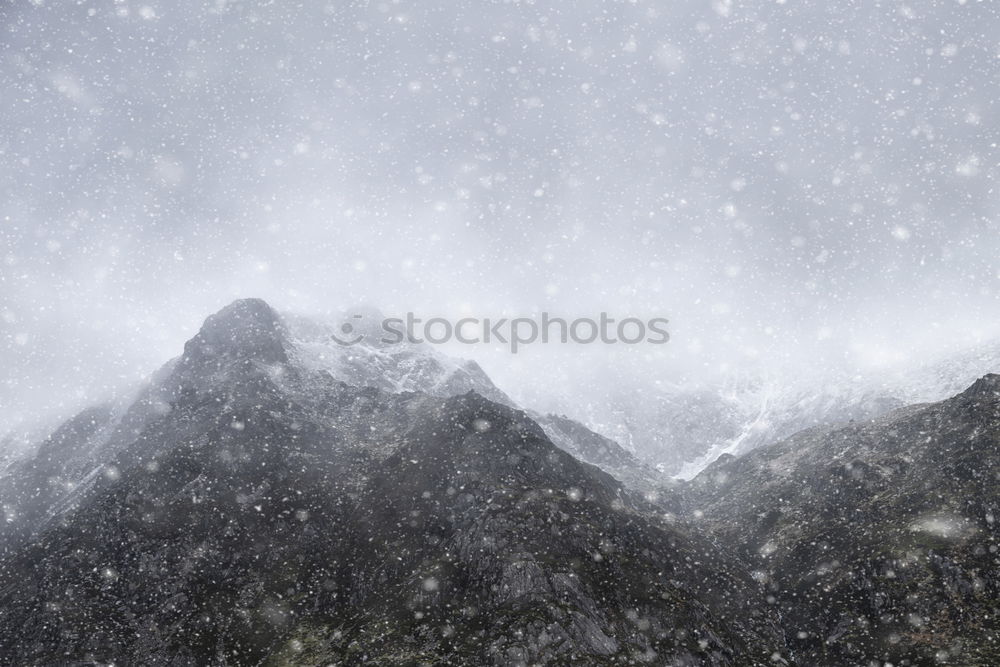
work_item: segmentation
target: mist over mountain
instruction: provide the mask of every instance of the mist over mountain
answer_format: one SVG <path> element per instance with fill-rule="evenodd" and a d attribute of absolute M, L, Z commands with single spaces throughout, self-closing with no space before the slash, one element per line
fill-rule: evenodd
<path fill-rule="evenodd" d="M 49 1 L 7 3 L 0 11 L 0 94 L 6 102 L 0 127 L 0 171 L 8 193 L 0 203 L 0 365 L 0 432 L 74 414 L 96 395 L 115 395 L 175 353 L 205 317 L 237 297 L 260 296 L 284 312 L 322 314 L 369 302 L 391 315 L 502 317 L 547 311 L 560 316 L 668 317 L 673 341 L 659 348 L 533 347 L 516 356 L 484 345 L 448 349 L 449 355 L 475 359 L 507 394 L 551 413 L 606 400 L 607 391 L 628 393 L 638 378 L 717 391 L 750 376 L 784 385 L 804 377 L 871 375 L 998 340 L 997 113 L 997 9 L 991 2 L 876 4 L 790 1 L 577 2 L 572 9 L 522 2 L 277 3 L 260 0 L 120 3 L 106 0 L 69 4 Z"/>

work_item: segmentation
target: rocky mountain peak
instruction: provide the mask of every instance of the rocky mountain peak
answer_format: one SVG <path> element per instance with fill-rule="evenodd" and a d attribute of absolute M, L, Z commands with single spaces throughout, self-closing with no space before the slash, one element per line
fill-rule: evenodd
<path fill-rule="evenodd" d="M 225 359 L 251 359 L 266 363 L 286 362 L 284 326 L 278 314 L 264 300 L 257 298 L 248 298 L 235 301 L 206 319 L 198 334 L 186 343 L 182 364 L 199 365 Z"/>

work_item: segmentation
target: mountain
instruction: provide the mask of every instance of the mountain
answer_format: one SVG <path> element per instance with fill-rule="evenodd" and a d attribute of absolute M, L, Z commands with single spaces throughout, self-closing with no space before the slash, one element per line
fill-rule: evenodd
<path fill-rule="evenodd" d="M 740 377 L 721 384 L 689 384 L 671 385 L 639 377 L 631 387 L 610 387 L 604 401 L 583 406 L 567 405 L 565 411 L 593 430 L 622 445 L 629 454 L 664 476 L 689 480 L 720 456 L 741 454 L 788 437 L 801 430 L 821 425 L 834 425 L 854 419 L 867 419 L 904 405 L 903 397 L 856 381 L 820 381 L 813 378 L 797 378 L 791 382 L 774 378 Z"/>
<path fill-rule="evenodd" d="M 673 403 L 675 409 L 660 415 L 660 419 L 675 419 L 681 423 L 692 423 L 691 417 L 677 418 L 677 411 L 687 412 L 685 407 L 696 401 L 700 438 L 693 438 L 690 443 L 700 445 L 676 470 L 677 477 L 688 480 L 722 455 L 739 455 L 791 436 L 805 429 L 831 427 L 847 422 L 874 418 L 907 404 L 901 396 L 857 381 L 805 382 L 798 381 L 788 384 L 771 381 L 746 381 L 713 396 L 703 389 L 698 396 L 689 396 Z"/>
<path fill-rule="evenodd" d="M 405 388 L 394 364 L 382 357 L 346 357 L 326 366 L 306 362 L 301 332 L 260 300 L 242 300 L 209 317 L 179 358 L 167 364 L 128 406 L 86 410 L 50 437 L 33 457 L 14 465 L 0 490 L 8 517 L 0 554 L 0 651 L 11 664 L 239 665 L 254 664 L 603 664 L 752 665 L 784 660 L 785 644 L 776 613 L 761 598 L 761 587 L 738 559 L 597 468 L 566 454 L 526 413 L 472 391 L 453 396 L 438 383 L 439 394 Z M 357 372 L 388 372 L 389 389 L 351 384 L 337 377 L 345 361 Z M 434 378 L 455 377 L 456 368 L 408 358 Z M 461 367 L 458 378 L 478 377 L 473 368 Z"/>
<path fill-rule="evenodd" d="M 321 384 L 333 379 L 357 387 L 370 387 L 392 393 L 416 391 L 439 397 L 450 397 L 473 391 L 503 405 L 518 407 L 474 361 L 454 359 L 438 352 L 431 345 L 405 342 L 389 346 L 381 341 L 384 334 L 380 324 L 385 316 L 373 307 L 353 307 L 328 320 L 273 312 L 268 305 L 253 299 L 242 302 L 243 313 L 235 311 L 227 315 L 236 323 L 274 317 L 274 337 L 278 341 L 280 360 L 303 370 L 309 378 L 318 378 Z M 8 542 L 18 526 L 33 526 L 54 507 L 71 502 L 80 485 L 91 484 L 100 467 L 93 462 L 109 459 L 148 419 L 170 409 L 171 393 L 164 383 L 179 360 L 172 360 L 156 373 L 150 382 L 137 388 L 116 403 L 91 407 L 57 428 L 38 445 L 12 447 L 0 476 L 0 501 L 5 494 L 21 500 L 6 507 Z M 583 461 L 596 465 L 632 487 L 656 495 L 668 493 L 671 482 L 614 442 L 567 418 L 530 412 L 556 445 Z M 339 345 L 333 337 L 349 338 L 340 329 L 344 321 L 352 324 L 352 335 L 364 334 L 355 345 Z"/>
<path fill-rule="evenodd" d="M 380 323 L 385 320 L 384 314 L 370 307 L 348 309 L 333 319 L 340 324 L 298 316 L 283 316 L 290 357 L 295 365 L 335 378 L 353 386 L 370 387 L 393 393 L 416 391 L 439 397 L 457 396 L 472 391 L 499 404 L 518 408 L 515 402 L 498 388 L 475 361 L 454 359 L 437 351 L 430 344 L 405 342 L 394 344 L 382 342 L 385 335 Z M 655 494 L 667 493 L 670 480 L 614 441 L 594 432 L 582 424 L 565 416 L 529 411 L 529 415 L 540 425 L 554 444 L 580 460 L 597 466 L 633 488 Z M 334 342 L 335 337 L 348 340 L 359 339 L 357 343 L 345 346 Z M 345 334 L 341 329 L 344 323 L 350 324 L 350 334 Z"/>
<path fill-rule="evenodd" d="M 798 664 L 1000 665 L 1000 593 L 997 519 L 1000 501 L 1000 375 L 986 375 L 957 396 L 937 403 L 902 408 L 879 418 L 835 428 L 816 428 L 740 457 L 724 456 L 695 478 L 687 491 L 689 507 L 709 534 L 739 550 L 769 588 Z"/>
<path fill-rule="evenodd" d="M 913 403 L 939 401 L 956 394 L 976 380 L 985 370 L 1000 369 L 1000 344 L 987 342 L 966 350 L 951 352 L 905 365 L 866 374 L 847 373 L 834 371 L 791 374 L 742 374 L 716 382 L 671 384 L 655 378 L 636 378 L 631 385 L 609 387 L 604 401 L 588 405 L 568 404 L 564 411 L 595 431 L 619 443 L 636 458 L 668 475 L 689 480 L 722 455 L 739 455 L 786 438 L 811 427 L 832 427 L 854 420 L 868 420 Z"/>
<path fill-rule="evenodd" d="M 449 359 L 426 347 L 385 345 L 370 336 L 350 346 L 329 342 L 337 326 L 277 313 L 261 300 L 238 301 L 210 317 L 183 350 L 130 399 L 83 410 L 0 474 L 0 499 L 5 516 L 0 546 L 0 654 L 13 664 L 237 665 L 348 664 L 994 665 L 999 662 L 997 514 L 1000 508 L 1000 376 L 988 374 L 951 399 L 893 409 L 860 385 L 856 393 L 818 388 L 809 409 L 833 419 L 840 406 L 872 405 L 838 426 L 820 419 L 790 437 L 734 455 L 724 452 L 690 482 L 665 483 L 661 474 L 616 442 L 567 417 L 521 410 L 474 364 Z M 910 397 L 957 380 L 986 356 L 960 364 L 930 365 L 907 374 Z M 739 421 L 699 400 L 686 417 L 670 423 L 676 432 L 707 432 Z"/>

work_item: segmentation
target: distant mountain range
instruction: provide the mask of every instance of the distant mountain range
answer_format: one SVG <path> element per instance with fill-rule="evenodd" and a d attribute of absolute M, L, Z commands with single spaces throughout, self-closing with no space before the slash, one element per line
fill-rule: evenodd
<path fill-rule="evenodd" d="M 1000 344 L 995 343 L 921 362 L 912 368 L 894 369 L 866 375 L 847 375 L 841 372 L 788 374 L 769 376 L 744 373 L 726 381 L 696 385 L 656 382 L 656 378 L 637 378 L 633 386 L 609 387 L 604 401 L 588 405 L 568 405 L 566 412 L 592 429 L 617 442 L 641 460 L 668 475 L 689 480 L 723 454 L 739 455 L 788 437 L 804 429 L 872 419 L 903 406 L 921 402 L 940 401 L 965 389 L 986 371 L 1000 370 Z"/>
<path fill-rule="evenodd" d="M 907 396 L 929 391 L 915 382 L 906 394 L 851 394 L 806 429 L 772 445 L 745 437 L 689 482 L 675 481 L 625 447 L 568 417 L 522 410 L 473 363 L 452 360 L 425 346 L 333 343 L 334 326 L 277 313 L 263 301 L 247 298 L 209 317 L 197 335 L 131 399 L 84 410 L 6 468 L 0 478 L 0 498 L 6 519 L 0 541 L 0 653 L 12 664 L 222 665 L 611 664 L 702 665 L 999 664 L 996 517 L 1000 500 L 1000 376 L 987 375 L 953 398 L 930 405 L 895 408 Z M 713 412 L 719 401 L 693 395 L 660 411 L 658 397 L 632 407 L 671 432 L 706 438 L 743 422 L 740 410 Z M 774 437 L 828 399 L 819 391 L 758 416 Z"/>

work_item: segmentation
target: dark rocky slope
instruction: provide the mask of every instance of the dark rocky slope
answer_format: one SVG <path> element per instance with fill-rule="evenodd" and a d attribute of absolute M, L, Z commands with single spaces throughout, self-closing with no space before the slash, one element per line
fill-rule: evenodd
<path fill-rule="evenodd" d="M 997 518 L 1000 513 L 1000 375 L 988 375 L 954 398 L 939 403 L 902 409 L 882 418 L 837 429 L 808 431 L 740 458 L 722 458 L 693 481 L 688 500 L 703 526 L 724 542 L 739 548 L 769 587 L 800 665 L 1000 665 L 1000 593 Z"/>

